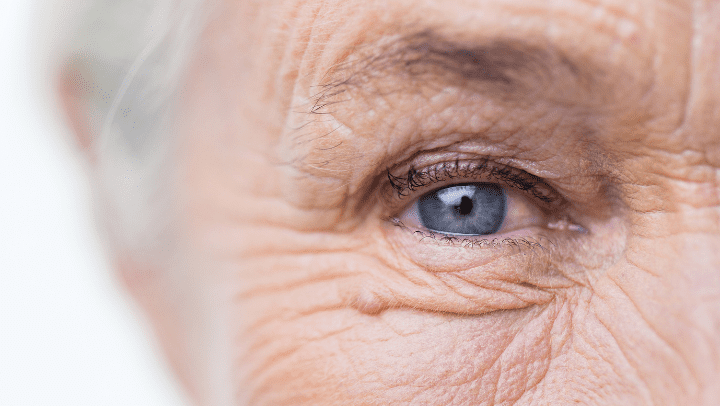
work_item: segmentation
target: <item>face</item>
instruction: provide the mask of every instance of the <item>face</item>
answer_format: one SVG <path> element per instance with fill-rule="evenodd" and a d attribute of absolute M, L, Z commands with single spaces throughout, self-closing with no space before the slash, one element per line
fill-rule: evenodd
<path fill-rule="evenodd" d="M 171 359 L 194 397 L 205 404 L 300 405 L 420 404 L 425 405 L 642 405 L 720 405 L 720 45 L 720 3 L 698 1 L 392 0 L 265 0 L 223 3 L 204 33 L 188 74 L 177 130 L 177 249 L 167 267 L 142 273 L 143 264 L 125 265 L 126 274 L 153 275 L 129 284 L 150 312 Z"/>

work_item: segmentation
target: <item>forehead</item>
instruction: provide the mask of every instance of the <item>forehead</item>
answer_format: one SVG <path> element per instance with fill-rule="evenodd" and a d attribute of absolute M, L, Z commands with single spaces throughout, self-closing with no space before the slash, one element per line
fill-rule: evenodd
<path fill-rule="evenodd" d="M 710 2 L 635 0 L 624 1 L 468 0 L 315 1 L 311 0 L 268 0 L 260 2 L 227 2 L 221 16 L 213 22 L 205 35 L 206 55 L 218 61 L 212 72 L 232 71 L 234 82 L 242 91 L 237 102 L 257 120 L 264 117 L 276 130 L 264 140 L 275 145 L 287 133 L 280 124 L 302 125 L 302 116 L 288 117 L 288 112 L 296 112 L 298 106 L 307 106 L 320 85 L 327 83 L 329 75 L 345 64 L 382 55 L 388 46 L 407 36 L 428 32 L 463 49 L 480 49 L 484 46 L 512 43 L 553 56 L 559 70 L 577 68 L 577 72 L 595 83 L 595 88 L 589 89 L 598 109 L 630 112 L 622 120 L 635 120 L 640 116 L 661 134 L 685 126 L 688 130 L 674 132 L 684 139 L 703 139 L 691 147 L 700 150 L 716 139 L 705 118 L 688 121 L 688 111 L 716 104 L 711 91 L 717 85 L 717 71 L 696 71 L 695 60 L 718 62 L 717 25 L 710 16 L 717 15 Z M 565 86 L 564 93 L 589 100 L 584 93 Z M 709 21 L 706 25 L 698 22 L 698 15 Z M 400 76 L 387 76 L 401 81 Z"/>
<path fill-rule="evenodd" d="M 496 41 L 521 43 L 529 48 L 561 51 L 556 54 L 569 56 L 579 66 L 590 64 L 605 80 L 626 87 L 622 81 L 646 82 L 641 84 L 647 87 L 661 75 L 672 78 L 670 85 L 682 88 L 686 84 L 677 82 L 686 78 L 693 26 L 692 5 L 687 2 L 643 0 L 618 1 L 474 0 L 393 0 L 359 1 L 267 0 L 250 7 L 247 2 L 228 2 L 228 11 L 216 23 L 215 36 L 220 55 L 228 57 L 228 48 L 246 52 L 244 47 L 227 47 L 229 34 L 251 50 L 246 55 L 257 76 L 248 81 L 253 84 L 264 83 L 272 96 L 298 90 L 298 85 L 309 88 L 322 82 L 329 70 L 345 62 L 382 53 L 385 46 L 396 38 L 429 30 L 438 36 L 471 47 Z M 678 91 L 665 87 L 668 92 Z"/>

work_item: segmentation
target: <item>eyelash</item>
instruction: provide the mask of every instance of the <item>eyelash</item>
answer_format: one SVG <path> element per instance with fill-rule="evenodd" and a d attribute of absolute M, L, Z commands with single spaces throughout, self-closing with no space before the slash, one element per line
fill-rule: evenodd
<path fill-rule="evenodd" d="M 390 186 L 394 191 L 398 200 L 404 200 L 417 191 L 427 189 L 432 185 L 454 179 L 476 179 L 480 178 L 484 181 L 493 181 L 507 186 L 532 196 L 539 202 L 542 209 L 549 214 L 556 213 L 567 205 L 567 201 L 541 178 L 517 168 L 495 162 L 487 158 L 477 159 L 446 161 L 419 169 L 411 166 L 403 176 L 394 176 L 389 168 L 386 172 Z M 396 217 L 392 217 L 388 220 L 395 226 L 420 237 L 420 241 L 429 240 L 438 244 L 468 248 L 488 248 L 493 249 L 502 248 L 534 250 L 538 248 L 544 251 L 546 242 L 554 248 L 555 244 L 546 236 L 540 235 L 539 238 L 525 237 L 506 238 L 460 237 L 409 228 Z M 568 223 L 566 217 L 557 222 L 559 229 L 565 228 L 575 231 L 584 231 L 581 227 Z"/>
<path fill-rule="evenodd" d="M 410 193 L 436 183 L 444 182 L 456 178 L 462 178 L 473 179 L 483 177 L 487 180 L 497 182 L 531 195 L 544 204 L 546 210 L 560 208 L 566 204 L 565 199 L 557 192 L 540 178 L 517 168 L 495 162 L 486 158 L 471 160 L 457 160 L 435 164 L 418 170 L 412 166 L 404 176 L 394 176 L 388 168 L 387 175 L 391 187 L 396 191 L 397 197 L 401 199 L 407 197 Z"/>
<path fill-rule="evenodd" d="M 420 241 L 429 240 L 440 245 L 454 246 L 471 249 L 493 249 L 504 248 L 515 249 L 520 251 L 526 249 L 534 250 L 538 248 L 544 251 L 546 248 L 541 242 L 546 242 L 554 247 L 556 245 L 546 236 L 539 236 L 540 239 L 529 237 L 501 238 L 503 239 L 493 238 L 491 239 L 479 237 L 460 237 L 442 234 L 431 231 L 427 231 L 412 229 L 408 227 L 397 218 L 391 218 L 390 221 L 393 225 L 403 230 L 411 233 L 419 237 Z"/>

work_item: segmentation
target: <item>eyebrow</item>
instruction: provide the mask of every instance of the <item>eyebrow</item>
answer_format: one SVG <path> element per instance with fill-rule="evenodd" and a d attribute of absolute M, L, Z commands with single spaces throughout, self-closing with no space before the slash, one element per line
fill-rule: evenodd
<path fill-rule="evenodd" d="M 338 102 L 335 97 L 351 87 L 362 87 L 374 79 L 392 76 L 412 80 L 427 80 L 426 83 L 443 82 L 462 87 L 478 85 L 491 85 L 497 95 L 524 96 L 530 88 L 541 89 L 559 80 L 565 82 L 569 80 L 587 82 L 593 75 L 593 69 L 582 68 L 557 48 L 549 46 L 542 48 L 516 39 L 498 38 L 478 43 L 471 43 L 452 40 L 444 37 L 432 30 L 425 30 L 414 34 L 393 39 L 385 43 L 366 45 L 349 53 L 348 60 L 338 63 L 326 72 L 320 85 L 321 91 L 315 95 L 312 113 L 320 113 L 323 108 Z"/>
<path fill-rule="evenodd" d="M 338 130 L 344 124 L 307 115 L 335 115 L 334 107 L 356 98 L 363 100 L 362 108 L 372 107 L 374 100 L 396 92 L 412 93 L 428 85 L 431 91 L 440 91 L 448 86 L 508 102 L 510 107 L 537 103 L 542 99 L 564 104 L 574 104 L 587 98 L 586 94 L 602 82 L 604 70 L 587 58 L 575 53 L 566 54 L 561 47 L 550 43 L 539 46 L 527 40 L 499 36 L 467 40 L 462 38 L 444 36 L 428 28 L 410 35 L 386 37 L 378 40 L 338 49 L 325 71 L 318 71 L 311 95 L 293 111 L 305 115 L 302 124 L 292 129 L 292 149 L 298 154 L 290 163 L 301 172 L 315 176 L 333 176 L 345 172 L 357 174 L 360 168 L 343 166 L 345 145 L 352 145 Z M 312 123 L 325 123 L 317 133 L 307 125 Z M 400 143 L 405 149 L 409 145 Z"/>

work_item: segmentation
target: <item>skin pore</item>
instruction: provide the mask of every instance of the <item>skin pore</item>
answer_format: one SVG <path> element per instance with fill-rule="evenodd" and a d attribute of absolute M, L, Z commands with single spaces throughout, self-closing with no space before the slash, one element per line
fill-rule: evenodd
<path fill-rule="evenodd" d="M 151 270 L 138 258 L 119 260 L 130 288 L 152 317 L 171 360 L 196 400 L 202 404 L 303 405 L 720 405 L 720 221 L 718 179 L 720 160 L 720 4 L 708 1 L 480 0 L 260 0 L 224 2 L 204 33 L 188 74 L 177 127 L 177 250 L 166 266 Z M 514 203 L 516 224 L 491 236 L 452 238 L 420 229 L 405 214 L 420 197 L 441 187 L 470 182 L 491 182 L 503 186 Z M 398 188 L 390 181 L 433 166 L 451 169 Z M 517 176 L 546 184 L 536 192 L 519 187 Z M 458 170 L 474 163 L 509 170 Z"/>

